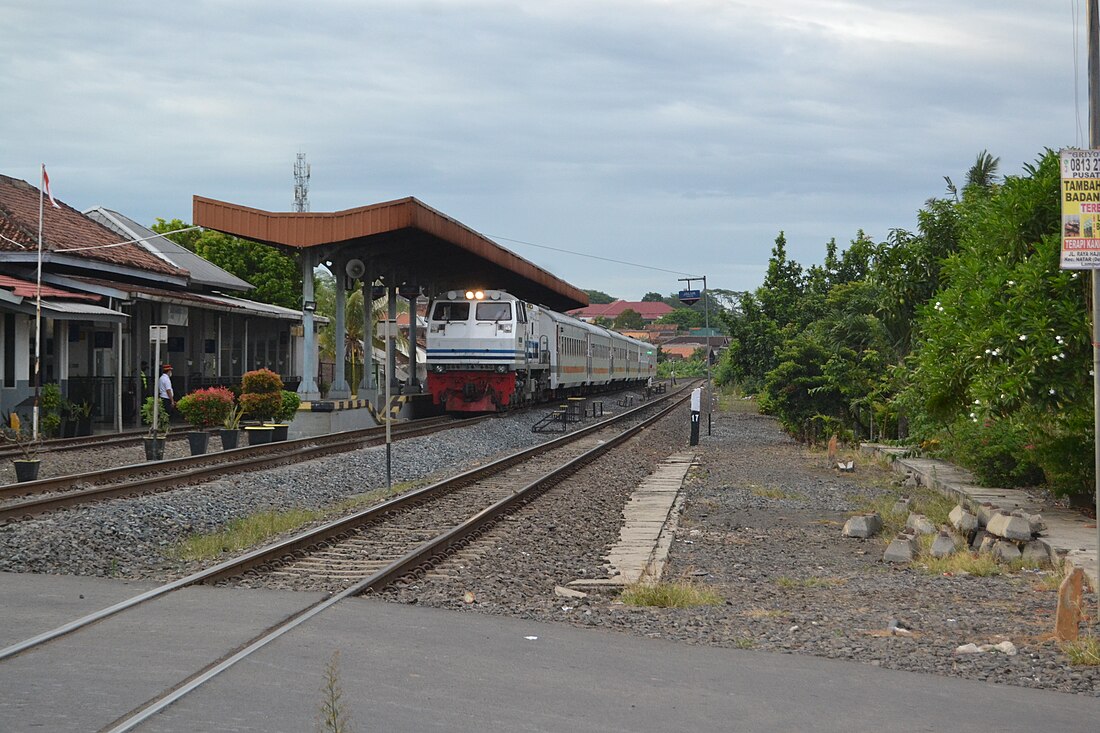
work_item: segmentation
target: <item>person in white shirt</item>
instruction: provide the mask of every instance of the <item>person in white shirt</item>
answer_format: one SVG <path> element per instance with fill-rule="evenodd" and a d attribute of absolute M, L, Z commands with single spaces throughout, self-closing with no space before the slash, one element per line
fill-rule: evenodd
<path fill-rule="evenodd" d="M 162 366 L 162 373 L 159 379 L 158 386 L 158 396 L 162 402 L 162 406 L 166 415 L 170 416 L 174 414 L 176 405 L 171 379 L 172 367 L 169 363 Z"/>

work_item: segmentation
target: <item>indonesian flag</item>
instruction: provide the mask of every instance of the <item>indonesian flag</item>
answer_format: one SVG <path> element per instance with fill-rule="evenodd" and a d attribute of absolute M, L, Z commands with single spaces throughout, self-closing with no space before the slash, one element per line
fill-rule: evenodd
<path fill-rule="evenodd" d="M 54 199 L 50 190 L 49 178 L 43 163 L 42 170 L 43 189 L 51 204 L 56 208 L 60 208 L 59 204 Z"/>

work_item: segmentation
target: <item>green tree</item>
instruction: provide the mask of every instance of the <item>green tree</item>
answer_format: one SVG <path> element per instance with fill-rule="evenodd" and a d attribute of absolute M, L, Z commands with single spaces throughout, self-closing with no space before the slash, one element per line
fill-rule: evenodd
<path fill-rule="evenodd" d="M 661 317 L 657 322 L 659 324 L 673 324 L 682 330 L 686 330 L 694 328 L 700 328 L 704 326 L 704 314 L 690 308 L 680 307 Z"/>
<path fill-rule="evenodd" d="M 641 302 L 664 302 L 666 297 L 656 292 L 648 292 L 642 297 Z"/>
<path fill-rule="evenodd" d="M 607 294 L 597 290 L 583 290 L 588 295 L 590 304 L 594 305 L 599 304 L 609 304 L 615 302 L 616 299 Z"/>
<path fill-rule="evenodd" d="M 617 330 L 635 330 L 644 328 L 645 323 L 641 315 L 633 309 L 627 308 L 620 313 L 613 321 L 613 327 Z"/>
<path fill-rule="evenodd" d="M 173 235 L 169 233 L 169 238 L 207 260 L 253 285 L 254 289 L 249 292 L 249 297 L 254 300 L 290 308 L 299 308 L 301 304 L 302 283 L 300 269 L 295 258 L 288 256 L 269 246 L 224 234 L 213 230 L 193 230 Z M 152 229 L 162 235 L 190 226 L 178 219 L 168 221 L 158 218 Z"/>

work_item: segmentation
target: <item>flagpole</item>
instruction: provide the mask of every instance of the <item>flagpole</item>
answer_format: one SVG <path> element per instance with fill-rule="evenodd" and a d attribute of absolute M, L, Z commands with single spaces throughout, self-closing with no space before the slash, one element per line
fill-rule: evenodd
<path fill-rule="evenodd" d="M 41 297 L 43 212 L 45 179 L 46 174 L 44 165 L 42 163 L 40 177 L 39 216 L 38 229 L 37 254 L 36 301 L 35 344 L 34 379 L 34 396 L 32 426 L 32 434 L 34 441 L 39 438 L 39 402 L 40 380 L 41 332 Z"/>

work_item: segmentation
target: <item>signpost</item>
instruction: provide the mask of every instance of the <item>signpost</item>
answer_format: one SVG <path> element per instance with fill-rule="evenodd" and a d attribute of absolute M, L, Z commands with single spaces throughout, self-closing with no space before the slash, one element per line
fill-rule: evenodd
<path fill-rule="evenodd" d="M 708 426 L 707 436 L 711 435 L 711 419 L 712 415 L 711 408 L 712 401 L 711 378 L 711 347 L 709 323 L 709 301 L 705 297 L 707 286 L 706 275 L 700 277 L 686 278 L 679 278 L 681 282 L 686 282 L 687 288 L 678 292 L 678 299 L 683 303 L 690 306 L 703 299 L 705 309 L 706 347 L 705 351 L 706 355 L 707 378 L 706 383 Z M 693 280 L 703 280 L 703 287 L 702 291 L 690 288 Z M 693 427 L 697 426 L 697 415 L 693 421 Z"/>

